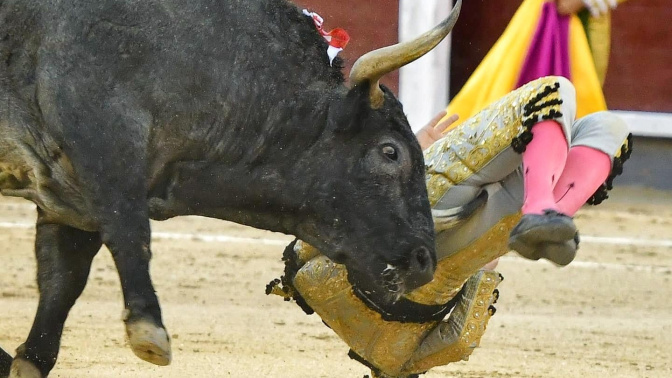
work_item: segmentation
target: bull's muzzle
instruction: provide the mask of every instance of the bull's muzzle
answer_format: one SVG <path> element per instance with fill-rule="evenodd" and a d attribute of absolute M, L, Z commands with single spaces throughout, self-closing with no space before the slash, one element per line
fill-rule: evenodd
<path fill-rule="evenodd" d="M 404 269 L 388 264 L 381 274 L 382 281 L 382 285 L 387 291 L 393 302 L 396 302 L 402 295 L 428 283 L 433 279 L 433 275 L 436 267 L 430 250 L 425 247 L 419 247 L 412 252 L 409 260 L 408 267 Z"/>

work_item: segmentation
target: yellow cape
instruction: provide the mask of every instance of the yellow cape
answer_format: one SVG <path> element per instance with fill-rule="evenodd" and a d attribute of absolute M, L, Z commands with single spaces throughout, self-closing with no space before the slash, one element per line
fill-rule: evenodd
<path fill-rule="evenodd" d="M 553 0 L 525 0 L 515 14 L 504 32 L 457 95 L 453 99 L 447 108 L 447 115 L 458 114 L 461 120 L 465 120 L 514 89 L 521 68 L 527 53 L 529 45 L 538 25 L 534 20 L 539 20 L 544 2 Z M 606 110 L 606 104 L 583 26 L 576 15 L 571 15 L 569 27 L 569 38 L 571 81 L 575 85 L 577 94 L 577 118 L 597 111 Z M 452 126 L 457 126 L 458 122 Z"/>

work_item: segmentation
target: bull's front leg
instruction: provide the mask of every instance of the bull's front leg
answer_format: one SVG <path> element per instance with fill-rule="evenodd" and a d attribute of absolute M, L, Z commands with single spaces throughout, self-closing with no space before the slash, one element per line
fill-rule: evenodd
<path fill-rule="evenodd" d="M 38 282 L 40 297 L 37 314 L 29 336 L 25 343 L 17 349 L 17 354 L 11 366 L 10 378 L 41 378 L 46 376 L 54 366 L 58 353 L 63 326 L 69 311 L 85 287 L 92 260 L 103 242 L 111 252 L 120 277 L 125 302 L 124 317 L 129 342 L 134 353 L 143 360 L 159 365 L 168 365 L 171 356 L 169 339 L 162 323 L 160 307 L 149 274 L 149 262 L 151 255 L 149 247 L 150 237 L 149 220 L 141 205 L 122 200 L 108 202 L 115 204 L 112 211 L 102 210 L 100 232 L 86 232 L 66 226 L 37 222 L 36 252 L 38 265 Z"/>
<path fill-rule="evenodd" d="M 130 345 L 134 353 L 143 360 L 159 365 L 168 365 L 171 358 L 170 343 L 161 318 L 161 309 L 150 277 L 149 266 L 151 256 L 148 199 L 148 178 L 150 134 L 152 116 L 148 111 L 134 106 L 134 97 L 127 97 L 122 83 L 113 92 L 101 82 L 119 83 L 116 72 L 103 69 L 104 62 L 92 63 L 97 57 L 89 56 L 82 52 L 90 60 L 85 64 L 65 69 L 57 59 L 53 62 L 57 75 L 45 75 L 42 96 L 46 105 L 42 110 L 43 125 L 55 135 L 60 148 L 57 160 L 47 153 L 43 158 L 51 166 L 52 182 L 59 183 L 54 190 L 81 215 L 82 219 L 72 219 L 73 223 L 82 222 L 99 232 L 102 243 L 106 245 L 112 254 L 120 279 L 124 300 L 123 316 Z M 74 191 L 77 196 L 67 196 Z"/>
<path fill-rule="evenodd" d="M 104 226 L 102 233 L 104 243 L 111 252 L 120 278 L 125 304 L 123 316 L 130 345 L 136 356 L 148 362 L 158 365 L 164 366 L 169 364 L 171 360 L 171 351 L 169 337 L 162 322 L 160 306 L 149 273 L 149 263 L 151 258 L 150 243 L 150 227 L 148 217 L 131 211 L 120 211 L 121 216 L 115 217 Z"/>
<path fill-rule="evenodd" d="M 54 224 L 41 224 L 38 218 L 35 246 L 37 265 L 37 278 L 40 297 L 37 312 L 28 338 L 17 350 L 17 354 L 12 364 L 10 377 L 37 378 L 47 376 L 57 359 L 63 327 L 70 309 L 83 290 L 87 281 L 92 260 L 100 248 L 102 244 L 98 233 L 87 232 L 65 226 Z"/>

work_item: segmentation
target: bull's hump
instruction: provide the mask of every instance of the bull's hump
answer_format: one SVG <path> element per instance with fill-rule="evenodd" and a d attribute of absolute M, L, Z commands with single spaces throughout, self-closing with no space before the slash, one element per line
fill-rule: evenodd
<path fill-rule="evenodd" d="M 74 68 L 101 82 L 113 83 L 118 88 L 122 82 L 136 92 L 153 89 L 153 94 L 170 93 L 188 97 L 200 96 L 204 99 L 221 101 L 223 95 L 250 92 L 253 100 L 260 95 L 285 96 L 294 95 L 297 88 L 305 88 L 317 81 L 326 82 L 338 87 L 345 81 L 338 65 L 330 67 L 326 53 L 326 43 L 309 20 L 293 5 L 283 0 L 256 0 L 234 1 L 196 0 L 186 2 L 173 0 L 137 1 L 88 0 L 72 2 L 61 2 L 58 8 L 49 10 L 52 16 L 43 18 L 52 59 L 62 72 L 69 72 Z M 184 102 L 189 98 L 181 98 L 178 102 Z M 45 3 L 45 8 L 54 3 Z M 258 93 L 263 88 L 266 93 Z"/>

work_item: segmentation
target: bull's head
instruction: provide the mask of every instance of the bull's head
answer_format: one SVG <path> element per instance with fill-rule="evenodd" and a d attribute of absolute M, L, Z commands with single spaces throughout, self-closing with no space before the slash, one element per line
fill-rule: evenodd
<path fill-rule="evenodd" d="M 451 30 L 457 19 L 461 4 L 458 0 L 450 16 L 435 28 L 413 40 L 369 52 L 356 61 L 350 75 L 351 89 L 335 100 L 328 113 L 328 133 L 311 154 L 311 169 L 317 169 L 322 177 L 314 186 L 306 204 L 312 219 L 301 226 L 299 236 L 319 249 L 334 261 L 347 265 L 349 279 L 359 291 L 373 300 L 387 302 L 395 301 L 403 294 L 431 281 L 436 265 L 435 240 L 432 218 L 425 183 L 423 155 L 420 147 L 403 112 L 402 106 L 390 91 L 379 85 L 379 78 L 413 61 L 433 49 Z"/>

